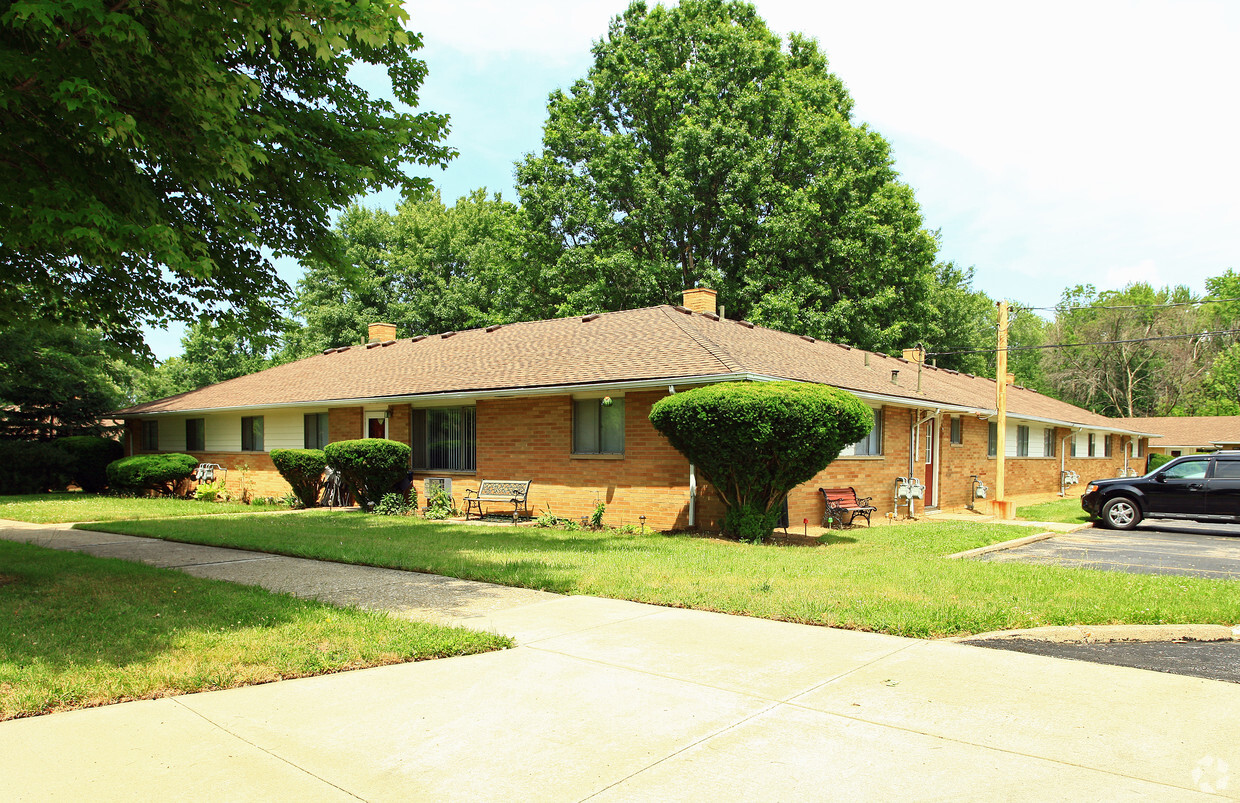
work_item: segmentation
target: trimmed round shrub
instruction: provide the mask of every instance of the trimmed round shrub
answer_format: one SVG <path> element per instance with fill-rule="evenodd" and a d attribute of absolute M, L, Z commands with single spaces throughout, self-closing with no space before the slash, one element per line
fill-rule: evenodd
<path fill-rule="evenodd" d="M 714 384 L 664 397 L 653 406 L 650 421 L 696 467 L 718 492 L 726 507 L 724 531 L 743 540 L 760 543 L 772 534 L 779 519 L 788 491 L 814 477 L 836 458 L 844 447 L 860 440 L 873 428 L 873 411 L 852 394 L 825 385 L 790 382 L 735 382 Z"/>
<path fill-rule="evenodd" d="M 293 492 L 304 507 L 309 508 L 316 506 L 322 486 L 324 472 L 327 466 L 325 452 L 319 449 L 273 449 L 270 453 L 271 459 L 281 475 L 292 488 Z"/>
<path fill-rule="evenodd" d="M 50 442 L 11 440 L 0 440 L 0 494 L 32 494 L 65 489 L 69 483 L 73 473 L 72 458 Z"/>
<path fill-rule="evenodd" d="M 412 449 L 407 445 L 393 440 L 368 438 L 328 443 L 324 449 L 327 465 L 339 472 L 346 487 L 358 503 L 365 509 L 371 509 L 377 504 L 385 493 L 395 490 L 409 470 Z"/>
<path fill-rule="evenodd" d="M 198 459 L 188 454 L 176 453 L 135 455 L 117 460 L 107 465 L 107 477 L 113 491 L 136 492 L 152 490 L 164 495 L 173 495 L 178 482 L 187 479 L 192 475 L 198 464 Z"/>
<path fill-rule="evenodd" d="M 70 436 L 56 439 L 51 443 L 68 456 L 70 463 L 71 481 L 77 485 L 84 491 L 96 493 L 104 490 L 108 483 L 106 468 L 110 463 L 123 457 L 124 449 L 121 443 L 113 439 L 95 436 Z"/>

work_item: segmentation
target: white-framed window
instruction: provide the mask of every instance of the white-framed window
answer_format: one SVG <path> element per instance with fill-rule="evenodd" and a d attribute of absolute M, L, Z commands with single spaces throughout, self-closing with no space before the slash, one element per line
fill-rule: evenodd
<path fill-rule="evenodd" d="M 841 456 L 879 456 L 883 454 L 883 438 L 882 434 L 883 426 L 883 412 L 881 408 L 874 410 L 874 427 L 867 436 L 856 443 L 846 447 L 841 452 Z"/>
<path fill-rule="evenodd" d="M 1026 425 L 1018 425 L 1016 429 L 1016 457 L 1029 457 L 1029 427 Z"/>
<path fill-rule="evenodd" d="M 1096 457 L 1096 440 L 1095 433 L 1091 432 L 1087 434 L 1087 457 Z"/>
<path fill-rule="evenodd" d="M 264 451 L 264 419 L 261 415 L 241 418 L 241 451 Z"/>
<path fill-rule="evenodd" d="M 421 408 L 412 410 L 413 463 L 415 468 L 436 471 L 476 472 L 476 408 L 472 406 L 465 407 Z"/>
<path fill-rule="evenodd" d="M 309 413 L 304 415 L 304 449 L 321 449 L 330 442 L 329 433 L 329 413 Z"/>
<path fill-rule="evenodd" d="M 963 441 L 963 418 L 960 416 L 952 416 L 950 422 L 950 443 L 954 445 L 960 445 Z"/>
<path fill-rule="evenodd" d="M 159 428 L 157 420 L 144 420 L 142 423 L 142 447 L 144 451 L 157 451 L 159 448 Z"/>
<path fill-rule="evenodd" d="M 600 399 L 573 400 L 572 443 L 572 454 L 593 455 L 600 454 L 623 455 L 625 446 L 625 406 L 623 398 L 613 399 L 607 397 Z"/>

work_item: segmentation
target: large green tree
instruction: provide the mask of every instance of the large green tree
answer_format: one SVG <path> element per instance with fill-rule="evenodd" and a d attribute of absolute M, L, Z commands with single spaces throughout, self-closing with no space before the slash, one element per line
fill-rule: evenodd
<path fill-rule="evenodd" d="M 448 208 L 436 192 L 405 201 L 394 213 L 353 206 L 342 215 L 337 228 L 343 246 L 343 262 L 317 261 L 310 263 L 299 285 L 294 311 L 304 326 L 289 333 L 290 350 L 302 357 L 326 348 L 356 343 L 367 335 L 367 324 L 382 321 L 394 323 L 402 336 L 466 329 L 515 319 L 523 291 L 514 280 L 523 254 L 523 232 L 518 207 L 479 188 Z"/>
<path fill-rule="evenodd" d="M 675 7 L 648 6 L 639 0 L 613 21 L 607 36 L 593 47 L 594 62 L 585 78 L 550 96 L 541 152 L 529 155 L 517 167 L 518 190 L 542 259 L 531 261 L 523 278 L 531 317 L 677 302 L 684 287 L 715 286 L 729 314 L 791 331 L 888 351 L 909 345 L 926 336 L 938 243 L 925 228 L 911 189 L 897 180 L 888 144 L 877 132 L 852 120 L 852 100 L 814 41 L 794 33 L 784 44 L 747 3 L 724 0 L 685 0 Z"/>
<path fill-rule="evenodd" d="M 0 4 L 0 280 L 0 327 L 24 319 L 52 316 L 100 325 L 113 337 L 136 347 L 140 323 L 196 318 L 204 309 L 223 307 L 271 321 L 276 315 L 266 300 L 285 287 L 270 264 L 270 255 L 331 255 L 330 214 L 360 193 L 385 186 L 424 188 L 428 180 L 408 176 L 406 163 L 443 164 L 452 154 L 441 143 L 448 122 L 440 114 L 399 112 L 391 101 L 371 96 L 353 80 L 359 66 L 385 67 L 395 98 L 414 106 L 426 66 L 414 56 L 421 37 L 402 28 L 407 16 L 398 0 L 251 0 L 235 3 L 204 3 L 187 0 L 18 0 Z"/>
<path fill-rule="evenodd" d="M 105 414 L 122 406 L 128 397 L 133 368 L 122 360 L 123 355 L 97 331 L 78 326 L 33 324 L 0 329 L 0 438 L 44 441 L 63 436 L 106 433 L 110 428 L 104 421 Z"/>

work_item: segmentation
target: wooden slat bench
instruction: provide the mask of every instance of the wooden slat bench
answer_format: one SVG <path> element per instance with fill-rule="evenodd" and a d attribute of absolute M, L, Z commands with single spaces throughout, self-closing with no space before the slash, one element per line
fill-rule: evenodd
<path fill-rule="evenodd" d="M 826 506 L 823 519 L 823 526 L 830 526 L 830 522 L 838 522 L 844 524 L 844 514 L 848 515 L 847 525 L 851 526 L 854 518 L 859 515 L 864 517 L 868 525 L 871 525 L 870 516 L 876 510 L 875 506 L 869 504 L 873 497 L 858 498 L 853 487 L 845 488 L 819 488 Z"/>
<path fill-rule="evenodd" d="M 518 510 L 525 509 L 531 480 L 521 481 L 506 481 L 484 480 L 480 483 L 478 492 L 466 491 L 464 498 L 466 520 L 469 520 L 471 509 L 476 509 L 480 520 L 484 514 L 482 503 L 487 502 L 512 504 L 514 522 L 518 519 Z"/>

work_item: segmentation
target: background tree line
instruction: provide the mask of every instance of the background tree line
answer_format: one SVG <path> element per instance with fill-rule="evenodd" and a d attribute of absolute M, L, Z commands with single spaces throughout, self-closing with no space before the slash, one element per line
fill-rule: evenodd
<path fill-rule="evenodd" d="M 188 127 L 177 151 L 143 149 L 152 99 L 130 79 L 121 83 L 134 98 L 91 97 L 102 120 L 123 100 L 139 112 L 121 132 L 62 128 L 53 114 L 79 106 L 33 77 L 13 76 L 0 115 L 31 112 L 3 135 L 27 161 L 0 163 L 0 173 L 15 186 L 42 186 L 27 168 L 75 135 L 90 141 L 71 146 L 104 153 L 108 161 L 54 162 L 75 210 L 60 226 L 19 226 L 16 205 L 0 260 L 9 288 L 34 304 L 0 303 L 0 359 L 14 377 L 45 360 L 77 361 L 82 388 L 55 393 L 94 401 L 96 411 L 179 393 L 364 339 L 369 322 L 391 320 L 403 336 L 676 302 L 687 286 L 714 286 L 729 317 L 890 354 L 922 343 L 941 367 L 992 375 L 996 324 L 994 300 L 973 287 L 973 269 L 938 261 L 937 233 L 926 229 L 912 189 L 900 182 L 885 138 L 852 118 L 853 101 L 813 39 L 774 35 L 749 4 L 732 0 L 684 0 L 672 9 L 634 1 L 593 48 L 593 65 L 570 89 L 551 92 L 541 148 L 515 163 L 518 204 L 478 189 L 448 206 L 429 183 L 398 171 L 401 160 L 444 164 L 447 119 L 432 113 L 405 115 L 347 83 L 347 68 L 356 60 L 384 65 L 395 78 L 398 97 L 413 106 L 426 67 L 411 56 L 419 40 L 402 29 L 398 5 L 367 19 L 348 17 L 334 0 L 316 0 L 325 39 L 269 19 L 260 25 L 276 48 L 258 48 L 242 33 L 197 41 L 182 67 L 252 92 L 251 101 L 214 97 L 172 111 L 186 118 L 227 117 L 237 124 L 205 143 Z M 1055 310 L 1014 309 L 1009 366 L 1022 384 L 1103 413 L 1125 415 L 1236 411 L 1240 358 L 1231 336 L 1149 340 L 1228 328 L 1240 310 L 1229 304 L 1170 307 L 1149 305 L 1196 301 L 1190 290 L 1133 284 L 1120 291 L 1068 288 Z M 86 50 L 57 70 L 117 70 L 126 45 L 103 34 L 144 24 L 152 41 L 192 47 L 162 19 L 106 10 L 99 37 L 75 40 Z M 59 53 L 58 38 L 75 20 L 10 12 L 0 17 L 0 46 L 37 55 Z M 132 341 L 135 325 L 171 316 L 191 321 L 181 355 L 153 367 Z M 135 171 L 152 206 L 109 206 L 95 195 L 103 169 Z M 39 384 L 37 371 L 24 386 L 12 379 L 0 390 L 1 420 L 20 426 Z M 395 182 L 406 199 L 392 212 L 341 203 L 361 191 Z M 295 288 L 285 288 L 259 251 L 297 254 L 306 270 Z M 181 231 L 180 240 L 125 238 L 136 224 Z M 291 89 L 327 100 L 270 116 Z M 85 224 L 108 235 L 80 253 L 64 251 Z M 220 175 L 202 175 L 196 149 L 226 155 Z M 1216 299 L 1240 295 L 1230 270 L 1207 288 Z M 176 218 L 175 201 L 188 197 L 208 211 L 192 222 Z M 1104 340 L 1144 342 L 1045 350 L 1023 348 Z M 137 61 L 124 69 L 158 72 L 169 65 Z M 180 72 L 159 79 L 174 84 L 197 80 Z M 316 163 L 290 165 L 293 152 Z M 198 181 L 190 195 L 176 179 Z M 362 131 L 339 131 L 345 118 Z M 252 13 L 279 12 L 259 2 Z M 327 209 L 343 209 L 329 227 Z"/>

